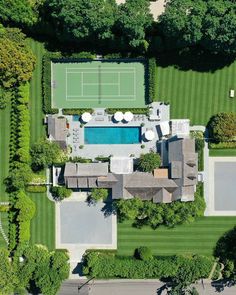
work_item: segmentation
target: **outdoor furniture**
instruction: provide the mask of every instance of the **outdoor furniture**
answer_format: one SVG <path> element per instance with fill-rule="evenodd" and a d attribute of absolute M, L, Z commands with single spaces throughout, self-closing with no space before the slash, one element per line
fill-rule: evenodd
<path fill-rule="evenodd" d="M 235 91 L 236 90 L 232 89 L 230 91 L 230 98 L 234 98 L 235 96 Z"/>

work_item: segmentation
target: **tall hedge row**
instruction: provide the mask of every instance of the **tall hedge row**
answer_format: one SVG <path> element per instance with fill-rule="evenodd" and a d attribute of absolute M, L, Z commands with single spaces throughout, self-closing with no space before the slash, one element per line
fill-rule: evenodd
<path fill-rule="evenodd" d="M 179 269 L 187 265 L 196 273 L 197 278 L 207 278 L 209 275 L 213 265 L 213 259 L 207 257 L 195 255 L 191 256 L 177 256 L 155 257 L 153 259 L 146 261 L 139 260 L 132 257 L 118 257 L 111 253 L 107 253 L 96 251 L 89 251 L 85 256 L 83 267 L 83 273 L 92 277 L 105 279 L 114 278 L 141 279 L 163 278 L 167 278 L 176 276 Z"/>
<path fill-rule="evenodd" d="M 149 90 L 149 101 L 152 102 L 157 101 L 156 84 L 156 62 L 155 58 L 150 58 L 148 61 L 148 66 Z"/>
<path fill-rule="evenodd" d="M 14 101 L 12 97 L 11 125 L 10 148 L 10 160 L 8 184 L 8 189 L 11 193 L 9 195 L 10 206 L 9 215 L 9 250 L 14 250 L 18 243 L 24 242 L 28 242 L 30 238 L 30 222 L 31 218 L 25 213 L 32 211 L 30 214 L 34 214 L 34 205 L 27 195 L 24 192 L 24 187 L 26 179 L 31 175 L 30 162 L 30 124 L 29 101 L 29 82 L 20 86 L 14 90 Z M 21 204 L 24 204 L 25 208 L 21 207 Z"/>

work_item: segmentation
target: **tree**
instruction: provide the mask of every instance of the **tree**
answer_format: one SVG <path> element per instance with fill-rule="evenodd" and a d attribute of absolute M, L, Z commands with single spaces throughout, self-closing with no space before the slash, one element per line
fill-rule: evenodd
<path fill-rule="evenodd" d="M 34 217 L 36 209 L 35 203 L 30 199 L 30 197 L 25 194 L 22 190 L 17 193 L 17 200 L 14 207 L 17 209 L 18 209 L 17 221 L 22 222 L 27 220 L 31 220 Z"/>
<path fill-rule="evenodd" d="M 141 246 L 143 247 L 140 247 L 136 249 L 135 248 L 135 252 L 134 254 L 135 258 L 145 261 L 147 261 L 153 259 L 153 257 L 151 249 L 145 246 Z"/>
<path fill-rule="evenodd" d="M 8 251 L 2 248 L 0 248 L 0 262 L 1 260 L 0 267 L 0 294 L 3 295 L 8 294 L 12 294 L 14 290 L 18 280 L 13 270 L 11 263 L 9 259 L 9 255 Z"/>
<path fill-rule="evenodd" d="M 91 192 L 90 198 L 92 198 L 90 199 L 96 202 L 100 200 L 106 201 L 105 200 L 107 199 L 108 195 L 108 190 L 103 188 L 93 188 Z"/>
<path fill-rule="evenodd" d="M 33 145 L 30 152 L 31 154 L 32 166 L 33 170 L 40 170 L 49 166 L 56 162 L 57 162 L 57 160 L 60 156 L 62 152 L 58 144 L 54 142 L 50 142 L 47 140 L 43 140 Z"/>
<path fill-rule="evenodd" d="M 9 175 L 5 181 L 9 191 L 15 191 L 20 189 L 24 189 L 27 184 L 31 181 L 32 177 L 32 172 L 28 164 L 17 162 L 15 162 L 11 165 L 13 166 L 9 174 Z"/>
<path fill-rule="evenodd" d="M 31 1 L 25 0 L 10 0 L 6 1 L 4 0 L 0 0 L 0 20 L 6 22 L 10 23 L 14 23 L 21 26 L 31 26 L 36 23 L 36 22 L 38 18 L 38 9 L 41 4 L 42 0 L 36 0 Z"/>
<path fill-rule="evenodd" d="M 140 212 L 140 211 L 143 207 L 143 201 L 139 198 L 132 198 L 134 199 L 130 199 L 126 200 L 122 199 L 116 202 L 116 208 L 118 212 L 118 216 L 121 221 L 124 220 L 134 220 L 139 216 Z"/>
<path fill-rule="evenodd" d="M 151 172 L 155 169 L 159 167 L 161 163 L 161 159 L 159 154 L 152 152 L 145 154 L 141 154 L 139 161 L 139 162 L 138 166 L 141 171 L 147 172 Z"/>
<path fill-rule="evenodd" d="M 203 46 L 208 50 L 214 53 L 232 54 L 236 53 L 235 27 L 236 23 L 236 5 L 235 1 L 229 0 L 211 0 L 207 1 L 201 0 L 196 1 L 192 0 L 172 0 L 167 3 L 165 12 L 160 17 L 160 24 L 163 32 L 167 39 L 173 41 L 172 44 L 176 43 L 178 47 L 190 46 L 199 44 Z"/>
<path fill-rule="evenodd" d="M 67 187 L 58 186 L 54 186 L 56 187 L 52 187 L 51 190 L 52 196 L 56 199 L 60 201 L 64 199 L 65 198 L 71 197 L 70 196 L 72 192 L 72 190 L 70 189 L 65 188 Z"/>
<path fill-rule="evenodd" d="M 209 134 L 210 138 L 215 141 L 218 142 L 222 142 L 227 141 L 234 140 L 236 135 L 236 113 L 231 112 L 229 113 L 223 113 L 223 112 L 215 115 L 211 118 L 208 124 Z"/>
<path fill-rule="evenodd" d="M 25 40 L 25 35 L 17 29 L 13 29 L 9 28 L 4 30 L 4 33 L 0 33 L 0 85 L 6 88 L 9 88 L 23 82 L 27 81 L 31 78 L 34 67 L 35 62 L 35 58 L 33 54 L 29 48 Z"/>
<path fill-rule="evenodd" d="M 47 0 L 47 5 L 48 5 L 52 20 L 55 26 L 55 28 L 60 38 L 62 37 L 65 40 L 81 40 L 85 39 L 93 41 L 95 37 L 95 39 L 106 39 L 111 38 L 113 34 L 112 30 L 115 20 L 116 8 L 116 4 L 114 0 Z"/>
<path fill-rule="evenodd" d="M 117 27 L 120 32 L 121 36 L 124 36 L 125 40 L 127 40 L 130 46 L 136 48 L 140 47 L 146 50 L 148 46 L 148 42 L 145 39 L 145 31 L 151 26 L 153 19 L 150 13 L 150 9 L 149 8 L 150 2 L 146 0 L 126 0 L 124 4 L 120 4 L 118 8 L 118 12 Z"/>

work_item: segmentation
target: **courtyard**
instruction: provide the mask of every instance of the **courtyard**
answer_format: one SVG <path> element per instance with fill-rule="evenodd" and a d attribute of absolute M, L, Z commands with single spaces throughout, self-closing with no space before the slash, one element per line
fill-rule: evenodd
<path fill-rule="evenodd" d="M 236 215 L 236 201 L 235 188 L 236 190 L 235 180 L 232 176 L 236 174 L 236 157 L 209 157 L 209 199 L 207 204 L 208 206 L 207 210 L 209 213 L 209 215 L 228 216 L 232 216 Z"/>

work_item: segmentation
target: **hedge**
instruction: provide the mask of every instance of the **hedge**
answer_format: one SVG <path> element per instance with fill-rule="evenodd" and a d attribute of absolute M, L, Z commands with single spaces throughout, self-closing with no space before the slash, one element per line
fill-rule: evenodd
<path fill-rule="evenodd" d="M 118 111 L 124 112 L 129 111 L 133 113 L 134 114 L 141 114 L 148 115 L 149 113 L 149 109 L 147 108 L 107 108 L 106 111 L 109 114 L 113 114 Z"/>
<path fill-rule="evenodd" d="M 93 113 L 94 110 L 90 108 L 86 108 L 82 109 L 82 108 L 80 109 L 63 109 L 62 112 L 64 115 L 81 115 L 85 112 Z"/>
<path fill-rule="evenodd" d="M 150 58 L 148 61 L 148 76 L 149 82 L 148 80 L 149 90 L 149 102 L 157 101 L 156 84 L 156 62 L 155 58 Z"/>
<path fill-rule="evenodd" d="M 214 261 L 212 258 L 197 255 L 189 256 L 173 256 L 153 257 L 153 259 L 146 261 L 139 260 L 132 257 L 120 257 L 113 254 L 96 251 L 85 253 L 83 265 L 83 274 L 98 279 L 124 278 L 129 279 L 154 279 L 152 278 L 160 279 L 172 277 L 176 276 L 179 269 L 187 264 L 196 271 L 197 269 L 198 278 L 207 278 L 211 271 Z"/>
<path fill-rule="evenodd" d="M 209 148 L 212 149 L 225 149 L 236 148 L 236 141 L 230 141 L 228 142 L 211 143 L 210 141 L 209 145 Z"/>
<path fill-rule="evenodd" d="M 32 193 L 43 193 L 47 191 L 47 189 L 46 185 L 30 185 L 26 186 L 26 191 Z"/>

